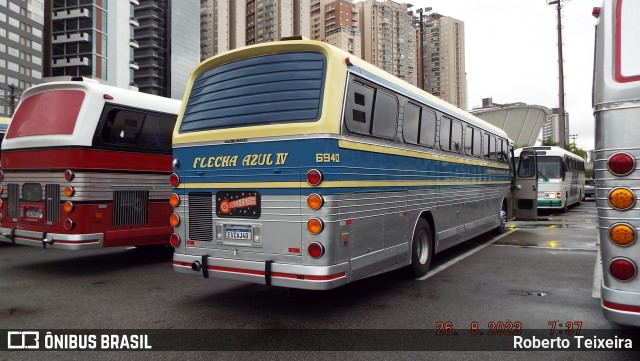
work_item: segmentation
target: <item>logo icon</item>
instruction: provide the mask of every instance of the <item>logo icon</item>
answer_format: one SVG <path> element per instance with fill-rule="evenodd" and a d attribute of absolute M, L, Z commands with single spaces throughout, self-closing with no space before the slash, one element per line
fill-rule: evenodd
<path fill-rule="evenodd" d="M 39 331 L 8 331 L 8 349 L 39 349 Z"/>

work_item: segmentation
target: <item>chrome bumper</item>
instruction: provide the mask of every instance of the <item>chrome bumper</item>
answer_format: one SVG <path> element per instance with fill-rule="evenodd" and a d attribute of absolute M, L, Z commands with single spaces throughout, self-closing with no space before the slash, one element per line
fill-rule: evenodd
<path fill-rule="evenodd" d="M 173 267 L 176 272 L 202 276 L 206 278 L 219 278 L 254 283 L 284 287 L 315 290 L 325 290 L 334 288 L 348 283 L 349 263 L 344 263 L 328 266 L 308 266 L 292 264 L 227 259 L 204 256 L 189 255 L 174 253 L 173 260 Z"/>
<path fill-rule="evenodd" d="M 0 228 L 0 241 L 10 243 L 30 246 L 68 250 L 80 250 L 102 248 L 104 235 L 102 233 L 94 234 L 62 234 L 39 232 L 29 231 L 17 229 L 5 228 Z"/>
<path fill-rule="evenodd" d="M 640 327 L 640 293 L 619 290 L 608 288 L 602 283 L 601 290 L 601 304 L 603 312 L 605 318 L 613 322 L 626 325 L 630 325 Z M 623 307 L 620 308 L 630 307 L 639 311 L 627 311 L 604 306 L 604 301 L 606 301 Z"/>

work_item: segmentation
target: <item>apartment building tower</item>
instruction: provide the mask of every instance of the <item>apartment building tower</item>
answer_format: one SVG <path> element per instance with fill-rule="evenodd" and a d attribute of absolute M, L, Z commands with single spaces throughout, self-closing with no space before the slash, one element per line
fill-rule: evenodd
<path fill-rule="evenodd" d="M 43 42 L 44 6 L 41 1 L 13 0 L 0 0 L 0 116 L 9 117 L 17 105 L 21 91 L 41 82 L 43 69 Z"/>
<path fill-rule="evenodd" d="M 342 49 L 358 57 L 362 57 L 361 50 L 361 36 L 359 28 L 359 10 L 353 0 L 311 0 L 311 39 L 325 42 Z"/>
<path fill-rule="evenodd" d="M 468 110 L 466 71 L 465 66 L 465 55 L 464 22 L 456 19 L 438 14 L 430 14 L 423 23 L 424 27 L 423 38 L 423 54 L 424 90 L 464 110 Z"/>
<path fill-rule="evenodd" d="M 89 77 L 109 85 L 135 89 L 133 75 L 137 67 L 134 61 L 134 52 L 139 46 L 134 37 L 134 30 L 139 25 L 134 16 L 134 9 L 139 4 L 138 0 L 45 0 L 45 13 L 48 19 L 44 39 L 47 56 L 44 75 L 49 80 L 62 80 L 77 76 Z"/>
<path fill-rule="evenodd" d="M 134 76 L 134 84 L 142 92 L 177 99 L 182 99 L 190 73 L 199 62 L 201 49 L 200 34 L 201 4 L 200 0 L 139 0 L 139 5 L 135 8 L 134 19 L 139 25 L 134 34 L 138 47 L 134 52 L 134 60 L 133 65 L 136 69 Z"/>
<path fill-rule="evenodd" d="M 361 42 L 362 57 L 370 63 L 414 85 L 417 85 L 416 58 L 416 29 L 412 24 L 413 17 L 407 12 L 411 4 L 399 3 L 389 0 L 366 0 L 357 4 L 359 12 L 359 23 L 362 30 Z"/>

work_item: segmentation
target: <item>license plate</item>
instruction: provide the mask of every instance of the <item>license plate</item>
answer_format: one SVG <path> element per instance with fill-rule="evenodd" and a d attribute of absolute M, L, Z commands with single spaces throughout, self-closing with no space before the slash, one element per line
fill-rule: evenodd
<path fill-rule="evenodd" d="M 235 229 L 227 228 L 225 232 L 225 236 L 227 239 L 236 240 L 251 240 L 252 238 L 252 234 L 251 230 L 245 229 Z"/>
<path fill-rule="evenodd" d="M 25 209 L 26 217 L 31 218 L 40 218 L 41 216 L 40 210 L 36 209 Z"/>

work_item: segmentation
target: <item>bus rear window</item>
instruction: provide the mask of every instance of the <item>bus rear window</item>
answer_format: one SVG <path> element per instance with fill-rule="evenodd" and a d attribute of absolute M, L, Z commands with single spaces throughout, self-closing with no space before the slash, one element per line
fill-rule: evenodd
<path fill-rule="evenodd" d="M 314 52 L 292 52 L 287 53 L 261 56 L 237 61 L 208 70 L 198 76 L 193 84 L 179 130 L 179 133 L 264 124 L 296 122 L 311 122 L 319 119 L 324 85 L 326 61 L 324 54 Z"/>
<path fill-rule="evenodd" d="M 57 90 L 46 92 L 33 95 L 23 100 L 12 119 L 11 125 L 6 135 L 7 139 L 27 136 L 48 135 L 67 135 L 73 133 L 80 109 L 84 100 L 85 94 L 82 90 Z"/>

